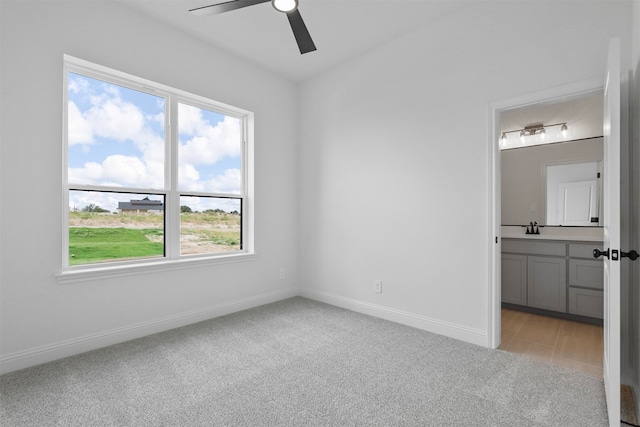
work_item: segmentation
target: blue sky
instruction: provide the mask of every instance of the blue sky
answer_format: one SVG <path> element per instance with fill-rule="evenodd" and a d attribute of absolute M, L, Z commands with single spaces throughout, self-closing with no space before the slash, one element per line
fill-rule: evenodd
<path fill-rule="evenodd" d="M 165 137 L 165 98 L 131 89 L 72 73 L 68 74 L 68 128 L 69 140 L 68 161 L 69 183 L 137 188 L 164 189 Z M 241 192 L 241 166 L 242 132 L 241 120 L 211 111 L 179 103 L 178 116 L 179 142 L 178 157 L 179 161 L 178 186 L 183 191 L 211 192 L 237 194 Z M 96 203 L 109 210 L 114 210 L 117 205 L 116 197 L 105 198 L 101 193 L 91 193 L 94 199 L 91 203 Z M 87 193 L 74 193 L 74 200 L 70 200 L 70 207 L 83 208 L 90 199 L 78 199 L 79 195 Z M 195 210 L 207 209 L 202 200 L 194 202 Z M 95 199 L 101 197 L 105 199 L 98 204 Z"/>

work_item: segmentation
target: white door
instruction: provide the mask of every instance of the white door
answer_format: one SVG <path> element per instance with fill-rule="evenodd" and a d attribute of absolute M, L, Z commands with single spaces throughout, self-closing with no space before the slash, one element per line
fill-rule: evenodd
<path fill-rule="evenodd" d="M 620 309 L 621 305 L 620 290 L 620 258 L 618 253 L 620 249 L 620 170 L 621 102 L 620 40 L 616 38 L 610 41 L 604 99 L 604 206 L 604 245 L 605 251 L 609 248 L 609 257 L 604 257 L 604 350 L 603 371 L 609 421 L 611 426 L 620 424 Z"/>
<path fill-rule="evenodd" d="M 597 206 L 597 180 L 566 183 L 559 183 L 558 194 L 559 199 L 558 204 L 560 211 L 560 225 L 569 226 L 590 226 L 594 224 L 590 220 L 597 216 L 596 210 Z"/>

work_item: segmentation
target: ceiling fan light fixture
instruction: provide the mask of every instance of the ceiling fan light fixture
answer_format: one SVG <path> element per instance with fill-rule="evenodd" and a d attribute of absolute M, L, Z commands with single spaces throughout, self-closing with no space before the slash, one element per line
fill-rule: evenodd
<path fill-rule="evenodd" d="M 272 6 L 277 10 L 280 12 L 287 13 L 291 12 L 297 9 L 298 7 L 298 0 L 271 0 Z"/>

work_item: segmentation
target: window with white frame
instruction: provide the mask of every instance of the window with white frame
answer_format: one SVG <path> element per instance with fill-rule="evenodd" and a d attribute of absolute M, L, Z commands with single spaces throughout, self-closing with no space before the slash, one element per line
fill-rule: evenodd
<path fill-rule="evenodd" d="M 248 202 L 248 151 L 252 113 L 65 55 L 64 90 L 64 233 L 63 270 L 94 268 L 106 265 L 136 265 L 196 258 L 214 258 L 250 253 Z"/>

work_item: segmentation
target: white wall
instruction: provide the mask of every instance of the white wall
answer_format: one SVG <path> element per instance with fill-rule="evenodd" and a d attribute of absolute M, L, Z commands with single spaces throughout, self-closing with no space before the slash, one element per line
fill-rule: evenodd
<path fill-rule="evenodd" d="M 3 370 L 10 370 L 166 328 L 297 294 L 296 188 L 297 130 L 291 118 L 297 115 L 296 85 L 221 51 L 217 51 L 115 2 L 81 1 L 1 2 L 1 106 L 2 110 L 1 149 L 1 239 L 0 360 Z M 63 57 L 64 53 L 255 112 L 255 242 L 258 258 L 254 261 L 64 285 L 59 285 L 53 276 L 60 271 L 62 255 L 62 131 Z M 286 268 L 286 280 L 279 280 L 280 267 Z"/>
<path fill-rule="evenodd" d="M 631 24 L 629 2 L 479 2 L 474 6 L 412 33 L 301 85 L 300 211 L 300 267 L 303 294 L 481 344 L 487 345 L 487 298 L 489 290 L 490 200 L 488 129 L 488 106 L 493 102 L 594 78 L 603 78 L 609 38 L 619 35 L 628 50 Z M 383 279 L 383 294 L 373 293 L 373 279 Z"/>

